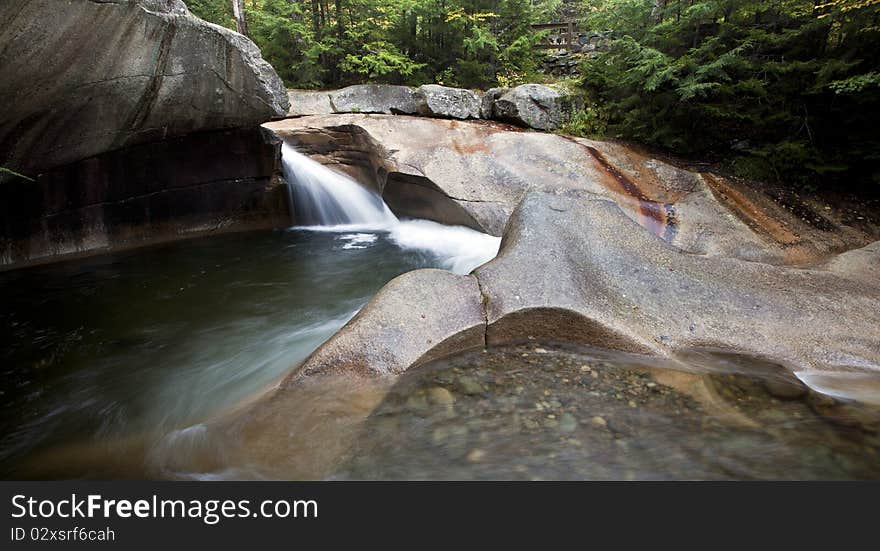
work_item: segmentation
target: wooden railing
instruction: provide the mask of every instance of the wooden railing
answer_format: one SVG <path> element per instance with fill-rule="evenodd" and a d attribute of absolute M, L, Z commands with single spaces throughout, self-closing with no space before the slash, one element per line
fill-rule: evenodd
<path fill-rule="evenodd" d="M 567 49 L 572 50 L 579 49 L 580 45 L 578 41 L 578 22 L 571 20 L 567 21 L 555 22 L 531 25 L 534 30 L 550 31 L 546 37 L 537 45 L 537 48 L 544 49 Z"/>

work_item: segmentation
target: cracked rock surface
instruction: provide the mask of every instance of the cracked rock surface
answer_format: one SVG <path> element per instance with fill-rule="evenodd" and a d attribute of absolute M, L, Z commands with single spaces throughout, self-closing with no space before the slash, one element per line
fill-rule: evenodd
<path fill-rule="evenodd" d="M 558 195 L 528 193 L 510 220 L 499 257 L 474 272 L 488 298 L 488 344 L 532 338 L 569 341 L 621 350 L 665 354 L 670 350 L 700 348 L 732 350 L 754 356 L 769 358 L 798 370 L 828 369 L 880 371 L 880 281 L 857 282 L 826 270 L 779 266 L 724 257 L 687 254 L 656 238 L 626 217 L 615 203 L 580 191 Z"/>
<path fill-rule="evenodd" d="M 526 195 L 510 219 L 499 256 L 465 277 L 434 270 L 416 270 L 393 280 L 350 322 L 308 359 L 296 375 L 350 370 L 362 374 L 394 374 L 459 350 L 527 341 L 571 343 L 664 356 L 687 350 L 726 350 L 770 360 L 799 373 L 828 371 L 880 375 L 880 282 L 857 281 L 828 270 L 786 267 L 727 258 L 691 255 L 671 247 L 630 220 L 615 203 L 584 191 L 556 194 L 535 191 Z"/>
<path fill-rule="evenodd" d="M 0 65 L 4 68 L 0 91 L 4 102 L 0 125 L 0 165 L 31 175 L 107 151 L 206 130 L 253 126 L 288 113 L 288 97 L 280 79 L 250 40 L 236 33 L 194 17 L 179 0 L 127 0 L 109 1 L 4 0 L 0 5 Z"/>

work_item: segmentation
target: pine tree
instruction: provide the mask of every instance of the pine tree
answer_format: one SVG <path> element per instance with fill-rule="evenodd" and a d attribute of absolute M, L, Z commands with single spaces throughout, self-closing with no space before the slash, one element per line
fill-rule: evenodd
<path fill-rule="evenodd" d="M 611 51 L 591 59 L 584 67 L 584 84 L 608 113 L 613 133 L 682 152 L 703 155 L 714 151 L 728 157 L 733 168 L 748 176 L 800 182 L 804 184 L 870 185 L 880 183 L 877 165 L 880 147 L 875 129 L 880 120 L 880 43 L 877 26 L 880 0 L 838 0 L 820 5 L 810 0 L 669 0 L 663 4 L 648 0 L 589 0 L 584 3 L 586 26 L 596 29 L 613 29 L 617 38 Z"/>

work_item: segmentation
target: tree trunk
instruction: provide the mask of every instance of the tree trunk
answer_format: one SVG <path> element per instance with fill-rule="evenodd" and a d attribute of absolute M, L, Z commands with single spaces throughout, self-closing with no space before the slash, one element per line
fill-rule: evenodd
<path fill-rule="evenodd" d="M 234 17 L 236 21 L 237 32 L 249 37 L 249 31 L 245 17 L 244 4 L 244 0 L 232 0 Z"/>
<path fill-rule="evenodd" d="M 320 35 L 319 9 L 319 4 L 318 0 L 312 0 L 312 19 L 313 33 L 317 39 Z"/>
<path fill-rule="evenodd" d="M 664 11 L 667 3 L 666 0 L 654 0 L 650 16 L 651 23 L 656 24 L 662 23 Z"/>
<path fill-rule="evenodd" d="M 340 45 L 342 44 L 344 37 L 344 28 L 342 8 L 342 0 L 335 0 L 335 10 L 337 21 L 337 35 Z"/>

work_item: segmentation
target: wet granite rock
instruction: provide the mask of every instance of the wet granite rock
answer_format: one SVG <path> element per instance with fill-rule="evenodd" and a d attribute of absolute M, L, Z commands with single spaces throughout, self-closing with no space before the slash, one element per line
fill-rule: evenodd
<path fill-rule="evenodd" d="M 264 125 L 321 162 L 355 176 L 361 182 L 381 192 L 392 210 L 399 215 L 431 219 L 442 223 L 465 225 L 500 237 L 513 210 L 526 192 L 581 189 L 615 201 L 629 217 L 673 246 L 695 254 L 733 257 L 776 264 L 813 263 L 880 238 L 880 232 L 861 232 L 841 221 L 829 229 L 815 229 L 801 218 L 760 191 L 748 189 L 720 177 L 681 168 L 621 144 L 536 132 L 526 132 L 502 123 L 384 115 L 345 114 L 304 117 L 269 123 Z M 870 265 L 865 265 L 864 276 L 870 279 Z"/>
<path fill-rule="evenodd" d="M 96 253 L 212 233 L 288 226 L 290 220 L 280 162 L 280 140 L 270 131 L 258 127 L 206 132 L 115 150 L 46 171 L 32 182 L 22 180 L 0 183 L 0 267 L 50 260 L 62 255 Z"/>
<path fill-rule="evenodd" d="M 498 258 L 474 271 L 487 298 L 488 344 L 495 344 L 529 338 L 572 341 L 609 348 L 665 354 L 671 349 L 714 348 L 749 354 L 802 369 L 828 369 L 847 364 L 853 368 L 880 370 L 880 343 L 876 338 L 880 320 L 880 283 L 855 282 L 828 271 L 778 266 L 722 257 L 706 257 L 687 254 L 651 236 L 621 212 L 616 204 L 588 193 L 571 191 L 562 194 L 528 193 L 509 220 Z"/>
<path fill-rule="evenodd" d="M 486 342 L 491 345 L 529 339 L 566 341 L 628 351 L 665 355 L 689 349 L 719 348 L 765 358 L 793 370 L 855 370 L 861 374 L 880 369 L 880 346 L 875 327 L 880 326 L 880 281 L 866 276 L 876 261 L 877 247 L 863 245 L 872 234 L 856 235 L 849 230 L 813 230 L 781 206 L 753 191 L 709 174 L 689 171 L 614 144 L 541 133 L 518 132 L 502 125 L 436 119 L 355 115 L 304 118 L 266 125 L 294 142 L 329 128 L 358 127 L 374 139 L 386 179 L 378 185 L 398 215 L 408 213 L 402 189 L 419 191 L 422 204 L 454 204 L 482 229 L 504 237 L 498 258 L 475 270 L 486 315 Z M 847 248 L 864 247 L 856 252 L 842 254 L 836 262 L 830 252 Z M 389 197 L 386 185 L 393 181 L 398 189 Z M 796 388 L 779 389 L 775 392 L 799 394 Z M 420 212 L 442 214 L 442 210 L 424 208 Z M 418 293 L 396 286 L 396 293 Z"/>
<path fill-rule="evenodd" d="M 707 383 L 721 399 L 720 403 L 701 401 L 679 387 L 654 383 L 654 377 L 665 371 L 662 359 L 647 367 L 642 357 L 594 350 L 550 347 L 549 353 L 536 358 L 532 344 L 469 352 L 425 364 L 400 376 L 360 429 L 356 440 L 334 470 L 334 478 L 353 479 L 689 479 L 874 479 L 878 472 L 877 455 L 880 443 L 875 433 L 833 423 L 812 412 L 806 400 L 779 400 L 761 391 L 762 374 L 714 373 L 725 364 L 706 366 L 710 372 L 694 371 L 684 375 L 688 381 Z M 450 418 L 444 405 L 426 405 L 416 398 L 435 385 L 444 385 L 467 376 L 492 390 L 481 395 L 456 394 L 456 415 Z M 585 383 L 577 380 L 584 362 L 602 377 Z"/>
<path fill-rule="evenodd" d="M 294 117 L 323 114 L 331 114 L 335 112 L 330 99 L 330 92 L 326 91 L 319 91 L 290 89 L 287 91 L 289 100 L 289 108 L 287 116 Z"/>
<path fill-rule="evenodd" d="M 485 92 L 481 100 L 481 117 L 486 120 L 495 119 L 495 112 L 494 107 L 496 100 L 508 92 L 509 88 L 491 88 Z"/>

